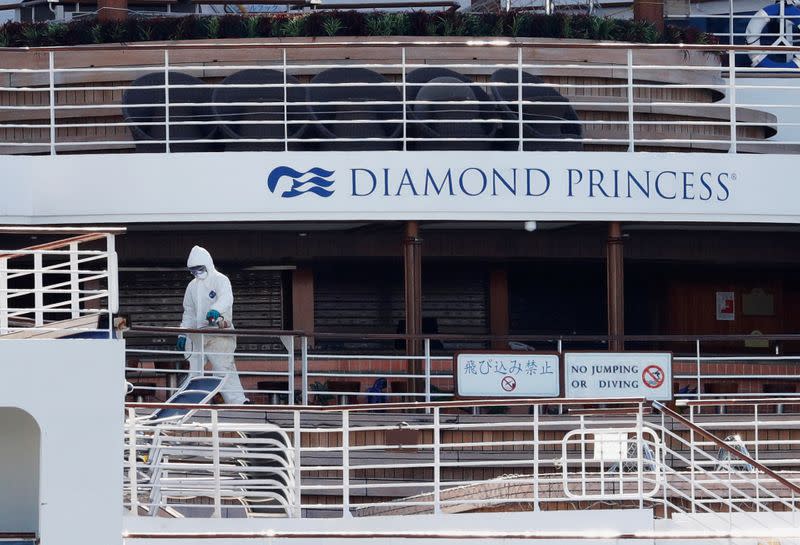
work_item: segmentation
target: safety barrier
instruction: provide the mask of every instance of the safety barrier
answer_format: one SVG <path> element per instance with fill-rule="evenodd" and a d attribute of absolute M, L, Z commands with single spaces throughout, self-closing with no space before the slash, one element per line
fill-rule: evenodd
<path fill-rule="evenodd" d="M 483 150 L 690 151 L 794 153 L 800 139 L 795 133 L 798 124 L 785 114 L 794 108 L 795 81 L 784 77 L 786 68 L 737 66 L 737 60 L 753 55 L 793 54 L 799 49 L 787 46 L 695 46 L 533 42 L 504 39 L 419 41 L 297 41 L 291 43 L 223 41 L 215 44 L 108 46 L 40 51 L 47 63 L 26 50 L 2 52 L 0 71 L 6 82 L 0 90 L 9 99 L 0 106 L 0 152 L 10 154 L 130 151 L 156 152 L 343 149 L 352 150 L 479 149 Z M 778 82 L 763 77 L 782 76 Z"/>
<path fill-rule="evenodd" d="M 0 339 L 56 338 L 71 334 L 113 336 L 113 315 L 118 309 L 117 260 L 115 249 L 115 235 L 124 233 L 124 229 L 76 228 L 0 227 L 0 235 L 24 236 L 28 240 L 40 237 L 55 239 L 45 243 L 0 251 Z M 58 238 L 66 235 L 73 235 L 68 238 Z"/>
<path fill-rule="evenodd" d="M 302 517 L 358 517 L 471 512 L 492 508 L 509 511 L 574 509 L 582 507 L 619 509 L 652 507 L 659 518 L 702 512 L 732 530 L 756 512 L 773 512 L 785 526 L 792 526 L 797 510 L 796 493 L 800 490 L 786 473 L 777 473 L 695 423 L 654 401 L 652 408 L 641 399 L 556 400 L 569 408 L 562 416 L 543 418 L 535 408 L 553 401 L 527 399 L 384 405 L 379 413 L 367 407 L 239 406 L 129 404 L 127 409 L 125 502 L 132 515 L 216 517 L 259 516 Z M 472 407 L 502 403 L 525 409 L 521 414 L 482 418 L 469 415 Z M 192 416 L 157 422 L 147 421 L 146 413 L 166 408 L 192 410 Z M 599 404 L 605 408 L 592 411 L 574 407 Z M 686 432 L 705 439 L 702 444 L 691 441 Z M 254 513 L 254 504 L 265 510 Z"/>
<path fill-rule="evenodd" d="M 229 355 L 233 356 L 246 393 L 254 402 L 276 404 L 375 404 L 406 401 L 430 402 L 451 400 L 454 395 L 454 370 L 453 353 L 466 347 L 486 349 L 494 342 L 502 345 L 501 353 L 515 347 L 521 355 L 582 350 L 606 351 L 610 340 L 608 336 L 559 336 L 535 335 L 500 337 L 473 335 L 428 335 L 368 334 L 356 335 L 244 329 L 231 330 L 195 330 L 198 335 L 236 335 L 240 345 L 263 347 L 259 352 L 246 348 Z M 673 394 L 675 399 L 711 400 L 723 398 L 795 397 L 800 372 L 796 364 L 800 357 L 791 351 L 792 341 L 800 340 L 800 335 L 623 336 L 625 349 L 629 351 L 672 351 Z M 134 398 L 143 401 L 166 400 L 188 373 L 188 354 L 167 346 L 157 349 L 147 345 L 153 340 L 170 342 L 171 336 L 190 332 L 179 328 L 136 326 L 126 334 L 129 343 L 127 373 L 131 382 L 138 386 Z M 417 339 L 421 349 L 417 356 L 396 347 Z M 347 349 L 360 343 L 382 348 Z M 744 350 L 753 341 L 764 348 Z M 779 410 L 795 408 L 787 402 Z"/>

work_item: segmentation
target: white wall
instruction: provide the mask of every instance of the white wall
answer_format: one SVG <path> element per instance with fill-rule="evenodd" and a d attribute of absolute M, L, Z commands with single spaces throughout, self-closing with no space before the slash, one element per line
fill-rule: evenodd
<path fill-rule="evenodd" d="M 0 215 L 5 223 L 54 224 L 213 221 L 339 221 L 343 220 L 546 221 L 631 221 L 800 223 L 800 186 L 794 182 L 798 157 L 790 155 L 671 153 L 444 151 L 440 152 L 343 152 L 119 154 L 0 157 Z M 291 194 L 289 187 L 320 188 L 310 175 L 314 166 L 330 172 L 326 194 Z M 237 183 L 223 185 L 235 171 Z M 125 187 L 124 199 L 113 192 Z"/>
<path fill-rule="evenodd" d="M 124 358 L 123 341 L 89 340 L 4 340 L 0 342 L 0 360 L 3 372 L 0 382 L 0 407 L 17 407 L 29 413 L 41 428 L 40 491 L 39 526 L 42 545 L 117 545 L 121 544 L 122 508 L 122 489 Z M 0 486 L 0 498 L 12 493 Z"/>
<path fill-rule="evenodd" d="M 652 531 L 654 522 L 652 509 L 620 510 L 577 511 L 542 511 L 446 514 L 437 516 L 429 515 L 312 519 L 176 519 L 145 517 L 125 517 L 125 529 L 127 533 L 206 533 L 263 532 L 267 531 L 323 534 L 333 532 L 463 532 L 467 533 L 490 532 L 586 532 L 591 536 L 599 532 L 615 531 L 625 533 Z M 309 537 L 250 540 L 232 538 L 208 540 L 210 545 L 244 545 L 268 543 L 272 545 L 405 545 L 509 545 L 521 543 L 542 545 L 552 543 L 560 545 L 622 545 L 622 541 L 593 538 L 581 541 L 559 540 L 468 539 L 392 538 L 357 539 Z M 125 545 L 197 545 L 206 540 L 190 539 L 136 539 L 128 538 Z M 652 545 L 652 540 L 625 540 L 623 545 Z"/>
<path fill-rule="evenodd" d="M 0 533 L 38 532 L 40 431 L 38 425 L 30 414 L 18 408 L 0 407 Z"/>

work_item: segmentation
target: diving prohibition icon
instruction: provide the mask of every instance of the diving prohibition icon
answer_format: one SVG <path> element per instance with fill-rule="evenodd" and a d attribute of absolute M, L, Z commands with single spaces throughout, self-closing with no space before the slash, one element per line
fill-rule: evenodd
<path fill-rule="evenodd" d="M 511 376 L 505 376 L 501 381 L 501 385 L 503 389 L 508 392 L 511 392 L 515 390 L 517 384 L 515 379 Z"/>
<path fill-rule="evenodd" d="M 644 385 L 649 388 L 654 389 L 659 388 L 664 382 L 665 374 L 661 367 L 654 365 L 649 365 L 642 371 L 642 380 Z"/>

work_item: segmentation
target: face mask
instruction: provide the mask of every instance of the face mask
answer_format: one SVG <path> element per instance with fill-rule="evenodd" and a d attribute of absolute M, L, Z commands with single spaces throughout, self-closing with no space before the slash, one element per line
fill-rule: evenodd
<path fill-rule="evenodd" d="M 201 266 L 190 267 L 189 270 L 192 275 L 196 278 L 202 280 L 208 277 L 208 273 L 206 267 L 201 265 Z"/>

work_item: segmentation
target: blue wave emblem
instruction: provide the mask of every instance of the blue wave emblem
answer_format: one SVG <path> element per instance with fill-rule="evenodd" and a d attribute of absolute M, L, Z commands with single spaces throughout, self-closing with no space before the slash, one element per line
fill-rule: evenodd
<path fill-rule="evenodd" d="M 300 172 L 288 166 L 279 166 L 272 170 L 268 178 L 268 187 L 271 193 L 275 193 L 277 187 L 282 178 L 287 177 L 292 180 L 292 184 L 290 188 L 282 193 L 280 197 L 287 198 L 296 197 L 308 193 L 312 193 L 322 197 L 329 197 L 334 193 L 334 189 L 328 189 L 334 184 L 333 176 L 336 171 L 328 171 L 318 167 L 314 167 L 305 172 Z"/>

